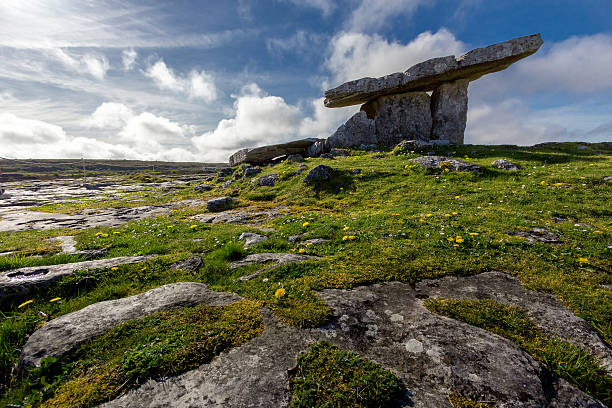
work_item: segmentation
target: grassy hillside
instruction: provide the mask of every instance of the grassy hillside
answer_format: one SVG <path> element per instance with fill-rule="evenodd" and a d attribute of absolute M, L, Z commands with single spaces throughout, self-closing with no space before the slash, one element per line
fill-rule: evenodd
<path fill-rule="evenodd" d="M 283 163 L 266 168 L 256 177 L 277 172 L 279 179 L 274 187 L 262 187 L 240 176 L 229 188 L 222 189 L 219 182 L 211 192 L 200 193 L 190 188 L 174 193 L 172 200 L 203 199 L 224 196 L 234 196 L 237 209 L 290 206 L 290 214 L 260 226 L 274 229 L 266 233 L 241 224 L 203 224 L 189 217 L 205 212 L 205 206 L 180 208 L 168 215 L 134 222 L 119 227 L 73 231 L 80 249 L 108 249 L 105 257 L 147 254 L 160 255 L 141 264 L 77 274 L 63 280 L 45 292 L 2 302 L 0 330 L 0 391 L 6 394 L 5 403 L 40 403 L 69 384 L 98 381 L 77 357 L 53 363 L 47 374 L 37 371 L 20 378 L 11 377 L 11 370 L 28 335 L 50 319 L 99 301 L 130 296 L 172 281 L 193 281 L 205 283 L 214 290 L 234 292 L 267 307 L 288 324 L 306 327 L 324 325 L 331 311 L 315 292 L 325 288 L 345 288 L 386 281 L 412 282 L 449 275 L 464 276 L 495 270 L 516 276 L 527 288 L 555 295 L 571 310 L 591 324 L 610 346 L 612 342 L 612 199 L 612 182 L 603 179 L 612 175 L 612 144 L 586 144 L 564 143 L 536 147 L 490 146 L 437 147 L 436 152 L 485 166 L 487 171 L 479 174 L 423 170 L 408 160 L 426 152 L 373 152 L 352 151 L 352 156 L 329 159 L 309 159 L 303 163 L 310 169 L 321 163 L 334 168 L 333 179 L 309 186 L 301 182 L 308 171 L 295 175 L 300 163 Z M 12 257 L 0 258 L 1 270 L 32 264 L 31 254 L 41 254 L 36 264 L 62 262 L 57 247 L 41 244 L 42 240 L 68 231 L 0 233 L 0 252 L 17 251 Z M 319 256 L 321 260 L 281 266 L 247 282 L 236 279 L 259 268 L 252 266 L 229 270 L 228 262 L 246 254 L 259 252 L 295 252 Z M 533 227 L 545 228 L 558 236 L 563 244 L 530 243 L 512 233 L 530 231 Z M 169 269 L 169 264 L 199 253 L 204 259 L 204 266 L 198 273 Z M 267 235 L 270 239 L 245 250 L 237 238 L 245 230 Z M 523 170 L 512 172 L 493 169 L 490 162 L 500 157 L 521 165 Z M 296 245 L 287 238 L 302 233 L 302 239 L 321 238 L 330 240 L 318 245 Z M 79 203 L 66 202 L 43 209 L 61 212 L 82 208 Z M 91 204 L 97 208 L 121 206 L 126 203 L 112 198 Z M 113 340 L 102 336 L 95 344 L 87 343 L 82 350 L 105 347 L 101 342 Z M 147 203 L 168 201 L 149 192 Z M 590 391 L 605 400 L 605 390 Z M 148 364 L 156 365 L 159 360 L 151 357 Z M 149 366 L 144 372 L 162 372 Z M 593 376 L 602 376 L 601 370 L 593 370 Z M 594 384 L 611 384 L 605 379 Z M 133 336 L 140 336 L 137 324 Z"/>

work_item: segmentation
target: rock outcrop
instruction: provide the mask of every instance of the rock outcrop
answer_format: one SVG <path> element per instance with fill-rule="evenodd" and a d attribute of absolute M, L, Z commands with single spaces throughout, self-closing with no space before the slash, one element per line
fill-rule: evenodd
<path fill-rule="evenodd" d="M 230 166 L 234 166 L 241 163 L 264 163 L 280 156 L 298 154 L 305 156 L 307 153 L 308 148 L 321 139 L 311 138 L 307 138 L 286 143 L 260 147 L 249 149 L 242 149 L 230 156 L 229 161 Z"/>
<path fill-rule="evenodd" d="M 210 291 L 205 285 L 191 282 L 180 282 L 162 286 L 141 294 L 116 300 L 105 301 L 88 306 L 82 309 L 51 320 L 31 335 L 22 350 L 19 361 L 21 367 L 32 365 L 39 366 L 42 359 L 49 357 L 58 357 L 72 350 L 84 341 L 100 335 L 123 322 L 143 317 L 154 313 L 179 307 L 194 306 L 204 304 L 214 306 L 222 306 L 238 301 L 241 297 L 234 294 Z"/>
<path fill-rule="evenodd" d="M 472 163 L 443 156 L 422 156 L 414 159 L 410 159 L 410 161 L 416 163 L 425 169 L 441 169 L 451 171 L 461 171 L 482 172 L 485 170 L 482 166 Z"/>

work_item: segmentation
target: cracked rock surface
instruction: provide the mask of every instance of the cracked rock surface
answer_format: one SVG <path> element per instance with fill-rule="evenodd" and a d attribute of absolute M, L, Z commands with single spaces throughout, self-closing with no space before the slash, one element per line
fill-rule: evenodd
<path fill-rule="evenodd" d="M 124 322 L 174 308 L 201 305 L 222 306 L 238 301 L 241 297 L 235 294 L 210 291 L 205 285 L 191 282 L 180 282 L 162 286 L 137 295 L 125 298 L 96 303 L 74 312 L 56 318 L 47 323 L 31 335 L 22 350 L 19 361 L 21 367 L 32 365 L 39 366 L 42 359 L 49 357 L 58 357 L 74 349 L 83 342 L 104 333 L 110 329 Z"/>

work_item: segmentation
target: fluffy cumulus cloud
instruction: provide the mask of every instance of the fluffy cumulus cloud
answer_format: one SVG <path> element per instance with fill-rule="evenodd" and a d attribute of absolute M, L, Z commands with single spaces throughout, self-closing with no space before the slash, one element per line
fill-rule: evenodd
<path fill-rule="evenodd" d="M 332 74 L 335 82 L 338 83 L 369 76 L 378 77 L 391 73 L 404 71 L 412 65 L 430 58 L 448 55 L 461 55 L 466 49 L 466 45 L 455 37 L 451 32 L 443 28 L 434 33 L 427 31 L 420 34 L 413 40 L 405 44 L 396 41 L 392 42 L 378 35 L 372 35 L 360 33 L 341 33 L 333 38 L 329 47 L 329 56 L 326 61 L 325 66 Z"/>
<path fill-rule="evenodd" d="M 90 127 L 104 129 L 118 129 L 124 127 L 134 116 L 132 110 L 125 105 L 120 103 L 111 103 L 107 102 L 99 106 L 85 122 L 86 125 Z"/>
<path fill-rule="evenodd" d="M 361 32 L 379 29 L 384 26 L 388 18 L 400 15 L 407 16 L 411 16 L 416 10 L 420 6 L 434 3 L 430 0 L 361 0 L 360 4 L 351 14 L 347 22 L 348 31 Z"/>
<path fill-rule="evenodd" d="M 199 72 L 195 70 L 191 71 L 188 77 L 185 77 L 175 74 L 173 70 L 166 65 L 164 61 L 160 59 L 152 65 L 145 71 L 145 75 L 153 80 L 156 85 L 162 90 L 168 90 L 176 92 L 183 92 L 189 95 L 190 98 L 194 98 L 201 99 L 207 102 L 214 101 L 217 97 L 217 89 L 212 76 L 203 71 Z"/>

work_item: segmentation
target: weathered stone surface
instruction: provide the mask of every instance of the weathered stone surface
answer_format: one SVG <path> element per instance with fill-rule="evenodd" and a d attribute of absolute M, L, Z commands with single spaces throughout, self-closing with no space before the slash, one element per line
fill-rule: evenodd
<path fill-rule="evenodd" d="M 195 190 L 205 192 L 210 191 L 214 188 L 212 185 L 208 184 L 201 184 L 199 185 L 194 187 Z"/>
<path fill-rule="evenodd" d="M 201 257 L 196 255 L 192 255 L 186 259 L 178 262 L 172 265 L 171 269 L 178 269 L 187 270 L 192 272 L 197 273 L 203 265 L 203 261 Z"/>
<path fill-rule="evenodd" d="M 339 127 L 334 134 L 327 139 L 328 144 L 330 148 L 346 148 L 363 144 L 376 144 L 376 131 L 375 122 L 373 119 L 369 119 L 365 111 L 359 111 L 354 115 L 344 124 Z"/>
<path fill-rule="evenodd" d="M 328 152 L 330 149 L 329 143 L 328 143 L 327 139 L 323 139 L 316 142 L 310 146 L 307 150 L 307 156 L 310 157 L 318 157 L 320 154 Z"/>
<path fill-rule="evenodd" d="M 254 233 L 247 232 L 243 232 L 239 237 L 240 240 L 244 240 L 245 242 L 245 248 L 247 248 L 251 246 L 268 240 L 269 238 L 266 236 Z"/>
<path fill-rule="evenodd" d="M 213 212 L 218 212 L 226 210 L 230 208 L 234 200 L 230 197 L 218 197 L 220 198 L 215 198 L 207 201 L 207 207 L 208 211 Z"/>
<path fill-rule="evenodd" d="M 228 188 L 233 184 L 235 183 L 235 180 L 230 180 L 223 182 L 220 187 L 224 189 Z"/>
<path fill-rule="evenodd" d="M 526 310 L 537 325 L 558 337 L 570 343 L 581 346 L 597 356 L 603 368 L 612 374 L 612 351 L 602 340 L 596 331 L 585 321 L 577 316 L 569 310 L 554 296 L 525 289 L 519 281 L 513 276 L 498 272 L 488 272 L 468 277 L 446 277 L 439 279 L 422 281 L 416 284 L 415 290 L 421 296 L 461 299 L 491 299 L 502 304 L 513 305 Z"/>
<path fill-rule="evenodd" d="M 135 296 L 93 304 L 82 309 L 59 317 L 50 321 L 31 335 L 22 350 L 19 361 L 21 367 L 32 365 L 39 366 L 42 359 L 49 357 L 58 357 L 72 350 L 84 341 L 100 335 L 123 322 L 143 317 L 154 313 L 179 307 L 193 306 L 203 304 L 214 306 L 223 306 L 242 299 L 236 294 L 210 291 L 205 285 L 191 282 L 181 282 L 162 286 Z"/>
<path fill-rule="evenodd" d="M 492 162 L 492 167 L 503 170 L 514 171 L 521 169 L 521 166 L 510 162 L 504 159 L 497 159 Z"/>
<path fill-rule="evenodd" d="M 264 309 L 264 333 L 245 344 L 220 355 L 209 364 L 204 364 L 194 370 L 169 379 L 148 381 L 138 389 L 128 392 L 103 407 L 146 408 L 170 406 L 181 408 L 201 406 L 242 408 L 251 407 L 288 407 L 290 398 L 289 371 L 296 366 L 296 357 L 312 342 L 325 339 L 343 348 L 355 351 L 365 358 L 375 361 L 401 378 L 408 390 L 407 396 L 412 400 L 405 405 L 417 408 L 452 408 L 447 397 L 452 391 L 476 401 L 495 401 L 496 406 L 509 408 L 528 407 L 580 407 L 603 408 L 601 404 L 552 374 L 549 370 L 511 342 L 487 331 L 429 312 L 417 297 L 423 295 L 407 284 L 388 283 L 345 290 L 325 290 L 319 295 L 332 307 L 333 317 L 329 325 L 319 329 L 301 329 L 285 326 Z"/>
<path fill-rule="evenodd" d="M 216 223 L 259 224 L 263 223 L 275 218 L 286 215 L 290 208 L 281 206 L 268 211 L 250 210 L 246 211 L 238 210 L 221 212 L 212 214 L 208 213 L 195 215 L 191 218 L 197 219 L 199 221 L 207 223 Z"/>
<path fill-rule="evenodd" d="M 263 170 L 259 167 L 257 166 L 255 167 L 248 167 L 245 169 L 244 170 L 244 177 L 251 177 L 260 173 Z"/>
<path fill-rule="evenodd" d="M 266 186 L 270 187 L 274 186 L 278 178 L 278 177 L 276 173 L 272 173 L 267 175 L 263 176 L 258 179 L 257 184 L 260 186 Z"/>
<path fill-rule="evenodd" d="M 346 157 L 351 156 L 350 152 L 344 149 L 337 148 L 333 148 L 328 152 L 334 157 Z"/>
<path fill-rule="evenodd" d="M 4 298 L 19 295 L 24 295 L 36 288 L 43 288 L 67 275 L 73 274 L 75 271 L 89 269 L 99 269 L 112 267 L 125 264 L 140 263 L 151 256 L 128 256 L 121 257 L 64 264 L 21 268 L 0 273 L 0 298 Z"/>
<path fill-rule="evenodd" d="M 298 154 L 291 154 L 293 155 L 288 155 L 286 159 L 287 162 L 303 162 L 304 160 L 303 156 Z"/>
<path fill-rule="evenodd" d="M 431 114 L 432 118 L 431 139 L 438 140 L 447 140 L 452 143 L 463 144 L 467 118 L 468 102 L 468 89 L 469 81 L 466 79 L 460 79 L 455 81 L 441 84 L 434 90 L 431 100 Z"/>
<path fill-rule="evenodd" d="M 232 166 L 242 163 L 261 163 L 266 162 L 276 157 L 293 154 L 298 154 L 305 155 L 310 146 L 320 140 L 315 138 L 308 138 L 285 143 L 259 147 L 251 149 L 242 149 L 230 156 L 229 163 Z"/>
<path fill-rule="evenodd" d="M 414 92 L 410 93 L 384 96 L 363 105 L 361 109 L 368 112 L 368 117 L 375 119 L 376 144 L 380 146 L 391 147 L 405 139 L 412 139 L 429 140 L 432 127 L 432 117 L 430 109 L 431 100 L 428 94 L 424 92 Z"/>
<path fill-rule="evenodd" d="M 332 108 L 365 103 L 384 95 L 417 91 L 433 91 L 442 83 L 455 81 L 459 79 L 475 80 L 486 74 L 503 70 L 515 62 L 536 52 L 542 44 L 540 34 L 517 38 L 501 43 L 473 50 L 464 55 L 457 58 L 453 56 L 434 58 L 410 67 L 407 71 L 388 75 L 377 79 L 369 78 L 364 78 L 346 83 L 325 92 L 325 106 Z"/>
<path fill-rule="evenodd" d="M 331 167 L 324 165 L 318 165 L 309 172 L 302 182 L 307 183 L 311 183 L 319 181 L 327 180 L 331 177 L 333 173 L 333 169 Z"/>
<path fill-rule="evenodd" d="M 446 168 L 452 171 L 464 171 L 481 172 L 485 170 L 482 166 L 464 161 L 453 159 L 448 157 L 431 155 L 432 156 L 424 156 L 413 159 L 410 159 L 410 161 L 418 164 L 425 169 L 432 168 Z"/>
<path fill-rule="evenodd" d="M 533 243 L 561 244 L 564 243 L 553 233 L 544 228 L 534 228 L 530 231 L 519 231 L 511 232 L 510 235 L 526 238 L 528 242 Z"/>
<path fill-rule="evenodd" d="M 240 277 L 242 281 L 250 280 L 258 276 L 265 271 L 272 269 L 285 264 L 303 262 L 310 260 L 320 259 L 320 257 L 289 253 L 258 253 L 256 254 L 251 254 L 240 260 L 230 263 L 230 268 L 233 269 L 257 263 L 276 262 L 275 264 L 259 270 L 252 274 Z"/>

